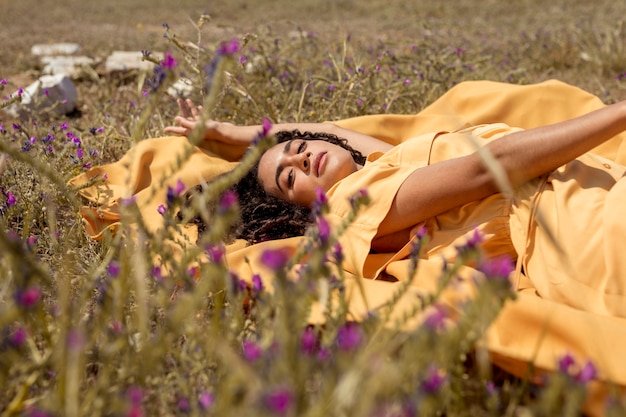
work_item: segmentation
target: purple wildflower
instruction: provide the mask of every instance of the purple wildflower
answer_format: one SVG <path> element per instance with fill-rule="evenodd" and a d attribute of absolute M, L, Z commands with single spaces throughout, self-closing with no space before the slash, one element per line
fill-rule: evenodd
<path fill-rule="evenodd" d="M 144 413 L 141 405 L 144 395 L 143 391 L 140 387 L 136 386 L 131 386 L 127 392 L 128 399 L 131 404 L 130 408 L 127 414 L 127 417 L 143 417 Z"/>
<path fill-rule="evenodd" d="M 132 386 L 128 389 L 127 393 L 129 401 L 133 404 L 139 404 L 142 402 L 144 394 L 142 388 L 138 386 Z"/>
<path fill-rule="evenodd" d="M 142 408 L 140 404 L 131 404 L 131 406 L 126 415 L 126 417 L 144 417 L 144 413 Z"/>
<path fill-rule="evenodd" d="M 510 257 L 506 255 L 490 259 L 486 259 L 480 262 L 478 269 L 485 274 L 488 279 L 499 279 L 506 280 L 514 268 L 513 263 Z"/>
<path fill-rule="evenodd" d="M 135 195 L 134 195 L 127 198 L 122 198 L 120 202 L 122 206 L 127 207 L 132 205 L 136 203 L 137 196 Z"/>
<path fill-rule="evenodd" d="M 467 240 L 466 245 L 470 248 L 476 248 L 482 243 L 484 239 L 482 235 L 478 229 L 474 229 L 472 236 Z"/>
<path fill-rule="evenodd" d="M 17 327 L 9 336 L 8 341 L 10 345 L 16 348 L 20 347 L 25 341 L 28 335 L 27 331 L 22 327 Z"/>
<path fill-rule="evenodd" d="M 446 380 L 445 372 L 432 365 L 428 370 L 424 379 L 421 385 L 423 391 L 427 393 L 434 393 L 438 391 L 442 387 Z"/>
<path fill-rule="evenodd" d="M 597 374 L 597 370 L 595 366 L 591 361 L 587 361 L 585 364 L 576 376 L 576 380 L 581 383 L 585 384 L 591 381 L 596 378 Z"/>
<path fill-rule="evenodd" d="M 230 41 L 224 42 L 221 44 L 217 51 L 218 55 L 232 55 L 237 53 L 240 49 L 239 40 L 238 42 L 237 38 L 232 38 Z"/>
<path fill-rule="evenodd" d="M 318 217 L 317 222 L 318 231 L 320 240 L 323 244 L 327 243 L 330 236 L 331 231 L 330 226 L 326 219 L 322 217 Z"/>
<path fill-rule="evenodd" d="M 267 137 L 269 134 L 272 128 L 272 122 L 266 117 L 265 117 L 262 122 L 262 131 L 261 133 L 262 137 Z"/>
<path fill-rule="evenodd" d="M 215 263 L 221 263 L 223 259 L 225 252 L 224 248 L 220 245 L 211 244 L 206 247 L 205 251 L 210 260 L 211 261 Z"/>
<path fill-rule="evenodd" d="M 484 239 L 483 235 L 481 233 L 478 229 L 475 229 L 466 241 L 465 244 L 457 246 L 456 249 L 460 256 L 471 254 L 473 254 L 480 249 L 480 246 Z"/>
<path fill-rule="evenodd" d="M 66 137 L 70 140 L 78 147 L 80 147 L 82 144 L 81 139 L 73 133 L 71 132 L 67 132 L 66 135 Z"/>
<path fill-rule="evenodd" d="M 36 236 L 32 235 L 28 237 L 26 243 L 29 248 L 33 248 L 36 244 L 38 240 L 38 237 Z"/>
<path fill-rule="evenodd" d="M 17 200 L 15 196 L 11 192 L 7 192 L 5 193 L 6 201 L 6 205 L 7 207 L 11 207 L 16 204 Z"/>
<path fill-rule="evenodd" d="M 202 410 L 206 410 L 210 408 L 214 402 L 214 395 L 206 391 L 202 391 L 199 396 L 198 403 L 199 408 Z"/>
<path fill-rule="evenodd" d="M 575 364 L 576 362 L 574 358 L 570 353 L 567 353 L 561 357 L 558 361 L 558 367 L 559 371 L 565 374 L 569 374 L 571 369 Z"/>
<path fill-rule="evenodd" d="M 328 359 L 331 355 L 331 353 L 328 348 L 324 347 L 320 347 L 317 355 L 317 359 L 320 361 L 324 361 Z"/>
<path fill-rule="evenodd" d="M 306 327 L 303 332 L 300 339 L 300 348 L 303 353 L 309 355 L 313 354 L 316 350 L 318 343 L 317 337 L 313 328 L 309 327 Z"/>
<path fill-rule="evenodd" d="M 186 397 L 183 396 L 179 397 L 178 402 L 177 404 L 178 408 L 181 412 L 188 413 L 191 409 L 189 401 Z"/>
<path fill-rule="evenodd" d="M 361 328 L 356 323 L 350 322 L 339 329 L 336 338 L 339 349 L 345 351 L 351 351 L 355 349 L 360 345 L 363 340 L 363 334 Z"/>
<path fill-rule="evenodd" d="M 328 204 L 328 198 L 323 188 L 319 187 L 315 189 L 315 205 L 318 206 L 324 206 Z"/>
<path fill-rule="evenodd" d="M 117 277 L 119 274 L 121 269 L 119 263 L 115 261 L 111 261 L 107 267 L 107 274 L 111 277 Z"/>
<path fill-rule="evenodd" d="M 236 192 L 232 190 L 228 190 L 220 197 L 219 208 L 219 212 L 223 213 L 232 209 L 237 205 L 238 201 L 238 197 Z"/>
<path fill-rule="evenodd" d="M 231 290 L 234 294 L 238 294 L 243 292 L 246 291 L 247 287 L 247 282 L 239 278 L 239 276 L 235 273 L 231 271 L 230 273 L 231 285 Z"/>
<path fill-rule="evenodd" d="M 332 252 L 333 256 L 338 264 L 342 262 L 344 258 L 341 244 L 338 242 L 333 245 Z"/>
<path fill-rule="evenodd" d="M 278 249 L 268 249 L 263 252 L 261 256 L 261 262 L 267 267 L 275 271 L 278 271 L 284 268 L 287 264 L 291 255 L 291 251 L 287 248 L 280 248 Z"/>
<path fill-rule="evenodd" d="M 162 67 L 166 68 L 170 70 L 173 70 L 178 64 L 177 60 L 173 57 L 169 51 L 167 51 L 165 55 L 165 59 L 161 62 Z"/>
<path fill-rule="evenodd" d="M 84 155 L 84 152 L 82 148 L 77 148 L 76 153 L 79 160 L 83 159 Z"/>
<path fill-rule="evenodd" d="M 238 60 L 241 65 L 246 65 L 248 61 L 246 56 L 245 55 L 241 55 Z"/>
<path fill-rule="evenodd" d="M 175 199 L 185 191 L 185 182 L 184 184 L 180 178 L 176 182 L 176 186 L 174 187 L 168 186 L 167 189 L 167 202 L 171 204 Z"/>
<path fill-rule="evenodd" d="M 275 414 L 281 416 L 286 414 L 289 410 L 293 401 L 293 396 L 290 390 L 286 388 L 279 388 L 267 394 L 264 401 L 266 406 L 270 410 Z"/>
<path fill-rule="evenodd" d="M 109 327 L 112 333 L 118 335 L 122 333 L 123 329 L 123 325 L 120 321 L 116 320 L 112 322 L 111 323 Z"/>
<path fill-rule="evenodd" d="M 152 92 L 156 92 L 161 86 L 167 77 L 167 74 L 163 67 L 159 65 L 155 65 L 153 69 L 153 73 L 152 77 L 146 80 L 146 84 Z M 144 95 L 145 96 L 149 94 L 147 90 Z"/>
<path fill-rule="evenodd" d="M 365 189 L 360 189 L 360 190 L 356 192 L 353 196 L 350 197 L 350 203 L 353 208 L 355 208 L 361 205 L 362 204 L 368 204 L 369 202 L 369 195 L 367 190 Z"/>
<path fill-rule="evenodd" d="M 41 290 L 36 286 L 32 286 L 22 290 L 18 290 L 15 296 L 15 300 L 17 304 L 24 308 L 29 308 L 33 307 L 39 303 L 41 296 Z"/>
<path fill-rule="evenodd" d="M 443 330 L 445 327 L 445 321 L 447 317 L 446 311 L 443 307 L 439 305 L 435 305 L 430 313 L 426 317 L 424 321 L 425 325 L 432 330 L 437 331 Z"/>
<path fill-rule="evenodd" d="M 8 81 L 7 78 L 2 78 L 0 81 L 0 86 L 2 86 L 7 85 Z"/>
<path fill-rule="evenodd" d="M 242 345 L 243 355 L 246 360 L 250 362 L 253 362 L 260 358 L 261 354 L 262 354 L 262 350 L 258 344 L 253 341 L 244 340 Z"/>
<path fill-rule="evenodd" d="M 162 270 L 160 266 L 154 266 L 152 269 L 152 275 L 156 282 L 160 284 L 163 282 L 163 277 Z"/>
<path fill-rule="evenodd" d="M 164 215 L 166 212 L 166 207 L 162 204 L 157 207 L 157 209 L 158 213 L 162 215 Z"/>
<path fill-rule="evenodd" d="M 252 279 L 251 277 L 252 285 L 252 290 L 254 294 L 258 294 L 263 291 L 263 283 L 261 278 L 259 274 L 253 274 Z"/>

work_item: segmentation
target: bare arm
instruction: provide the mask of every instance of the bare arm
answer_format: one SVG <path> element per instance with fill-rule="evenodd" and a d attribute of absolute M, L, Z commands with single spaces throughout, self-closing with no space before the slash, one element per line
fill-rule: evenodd
<path fill-rule="evenodd" d="M 394 147 L 385 142 L 364 134 L 351 130 L 342 128 L 331 123 L 285 123 L 283 124 L 273 124 L 269 135 L 285 130 L 293 130 L 297 129 L 301 131 L 330 133 L 346 139 L 349 145 L 358 150 L 365 155 L 375 151 L 380 151 L 384 152 Z M 231 123 L 208 120 L 205 122 L 204 139 L 245 146 L 250 145 L 255 137 L 263 129 L 261 125 L 238 126 Z M 202 110 L 201 106 L 196 107 L 191 101 L 179 101 L 179 107 L 182 115 L 175 118 L 176 126 L 169 126 L 165 128 L 165 132 L 189 136 L 200 120 L 199 114 Z"/>
<path fill-rule="evenodd" d="M 601 144 L 626 129 L 626 101 L 624 101 L 567 121 L 543 127 L 517 132 L 492 142 L 485 146 L 506 174 L 513 187 L 553 170 Z M 477 152 L 467 156 L 440 162 L 417 170 L 411 174 L 399 189 L 389 213 L 379 227 L 380 235 L 400 231 L 460 205 L 481 199 L 499 191 L 491 171 L 487 169 Z"/>

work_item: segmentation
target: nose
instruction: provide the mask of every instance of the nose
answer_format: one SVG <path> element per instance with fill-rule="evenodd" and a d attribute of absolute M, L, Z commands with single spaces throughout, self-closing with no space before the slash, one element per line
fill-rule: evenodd
<path fill-rule="evenodd" d="M 307 172 L 310 170 L 311 164 L 310 158 L 311 154 L 310 152 L 302 152 L 304 153 L 300 153 L 293 155 L 290 162 L 296 167 L 300 168 L 303 172 Z"/>

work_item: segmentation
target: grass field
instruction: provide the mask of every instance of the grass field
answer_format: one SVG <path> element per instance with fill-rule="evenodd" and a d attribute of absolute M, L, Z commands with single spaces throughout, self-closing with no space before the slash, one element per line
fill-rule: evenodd
<path fill-rule="evenodd" d="M 241 47 L 232 61 L 221 60 L 233 76 L 221 84 L 210 117 L 242 124 L 258 123 L 266 116 L 275 122 L 331 120 L 380 112 L 414 114 L 460 81 L 485 79 L 524 84 L 555 78 L 582 87 L 610 103 L 626 98 L 626 3 L 622 1 L 459 0 L 455 1 L 345 0 L 253 1 L 21 0 L 0 0 L 0 81 L 0 95 L 5 96 L 39 77 L 42 67 L 29 48 L 38 43 L 75 42 L 97 63 L 74 78 L 79 94 L 78 111 L 64 118 L 51 118 L 36 112 L 30 120 L 15 120 L 0 110 L 0 271 L 0 413 L 4 416 L 148 416 L 157 415 L 400 416 L 423 415 L 474 416 L 580 415 L 587 386 L 564 372 L 538 385 L 487 366 L 473 348 L 483 328 L 497 313 L 497 306 L 467 305 L 468 314 L 484 306 L 484 322 L 459 321 L 457 331 L 434 334 L 425 328 L 408 337 L 386 332 L 375 318 L 354 328 L 340 308 L 319 334 L 306 326 L 310 287 L 286 285 L 275 293 L 265 289 L 251 299 L 234 285 L 228 269 L 220 263 L 202 270 L 198 284 L 189 277 L 192 262 L 167 258 L 171 277 L 161 281 L 160 271 L 147 266 L 162 252 L 169 232 L 140 230 L 147 244 L 140 248 L 125 232 L 96 243 L 87 237 L 77 212 L 82 203 L 64 183 L 90 167 L 115 161 L 140 140 L 160 136 L 177 112 L 175 100 L 158 89 L 152 93 L 146 82 L 153 74 L 105 74 L 102 61 L 114 50 L 170 51 L 179 63 L 164 82 L 168 83 L 183 74 L 193 80 L 195 100 L 208 99 L 206 72 L 221 42 L 237 39 Z M 135 230 L 137 219 L 130 203 L 120 230 Z M 509 292 L 486 285 L 479 294 L 505 300 Z M 619 398 L 610 403 L 609 414 L 620 415 L 626 405 Z M 326 278 L 330 271 L 321 268 L 310 279 Z M 195 26 L 204 12 L 211 17 L 198 30 Z M 317 254 L 330 250 L 317 242 Z M 284 299 L 303 299 L 302 303 L 284 303 Z M 202 244 L 219 245 L 219 239 Z M 215 223 L 228 221 L 226 214 Z"/>

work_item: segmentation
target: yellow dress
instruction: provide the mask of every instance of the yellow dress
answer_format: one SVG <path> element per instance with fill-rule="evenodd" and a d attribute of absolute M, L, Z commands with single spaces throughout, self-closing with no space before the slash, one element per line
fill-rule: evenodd
<path fill-rule="evenodd" d="M 620 209 L 626 197 L 624 181 L 616 181 L 623 169 L 614 163 L 626 165 L 626 145 L 623 134 L 595 149 L 595 153 L 609 160 L 580 161 L 591 165 L 600 163 L 601 176 L 590 175 L 584 186 L 573 186 L 567 179 L 569 170 L 557 170 L 548 181 L 520 188 L 520 201 L 533 203 L 528 207 L 495 196 L 488 200 L 490 209 L 497 206 L 498 216 L 486 215 L 485 232 L 502 237 L 501 231 L 507 229 L 510 239 L 494 240 L 492 250 L 519 253 L 525 274 L 514 277 L 518 291 L 516 300 L 507 303 L 495 322 L 487 330 L 483 343 L 494 363 L 519 376 L 525 376 L 530 363 L 538 370 L 553 370 L 562 354 L 569 353 L 581 360 L 592 359 L 599 371 L 599 378 L 626 387 L 626 358 L 622 351 L 626 341 L 622 280 L 614 277 L 626 277 L 623 262 L 619 262 L 620 238 L 626 236 L 626 222 L 620 222 Z M 491 124 L 473 132 L 488 139 L 508 132 L 508 127 L 492 124 L 500 122 L 526 129 L 568 119 L 605 106 L 598 98 L 575 87 L 556 81 L 523 86 L 484 81 L 461 83 L 416 115 L 373 115 L 333 122 L 395 144 L 409 141 L 411 159 L 426 163 L 459 155 L 455 138 L 467 137 L 465 133 L 439 134 L 443 132 L 457 132 L 470 126 Z M 117 162 L 95 168 L 71 180 L 69 184 L 79 186 L 106 173 L 107 181 L 79 190 L 90 203 L 82 212 L 88 234 L 98 240 L 106 230 L 115 230 L 120 223 L 122 199 L 134 196 L 147 227 L 156 230 L 164 225 L 156 207 L 165 202 L 167 185 L 174 187 L 179 179 L 189 188 L 232 168 L 245 149 L 205 141 L 191 150 L 191 159 L 174 171 L 174 158 L 190 147 L 184 138 L 167 137 L 142 141 Z M 377 276 L 382 272 L 399 280 L 407 279 L 406 248 L 387 254 L 370 254 L 368 237 L 356 233 L 353 241 L 343 244 L 348 259 L 346 288 L 350 298 L 350 314 L 357 320 L 385 303 L 395 293 L 395 283 L 363 278 Z M 452 243 L 464 236 L 463 229 L 448 228 L 443 215 L 438 218 L 438 233 L 412 282 L 411 290 L 398 302 L 397 315 L 412 308 L 416 294 L 430 291 L 441 270 L 441 255 L 446 255 Z M 244 278 L 250 278 L 253 271 L 269 282 L 274 275 L 259 262 L 260 254 L 269 247 L 296 248 L 302 238 L 292 238 L 249 246 L 234 244 L 227 255 L 229 266 Z M 576 256 L 566 255 L 572 267 L 566 271 L 551 240 L 525 225 L 537 218 L 556 231 L 557 242 L 567 242 Z M 589 398 L 587 411 L 598 414 L 606 394 L 606 385 L 596 383 Z M 584 187 L 597 189 L 597 199 L 589 202 L 585 193 L 577 194 Z M 320 308 L 312 310 L 311 322 L 319 322 L 324 318 Z M 550 270 L 550 278 L 542 279 L 543 269 Z M 464 221 L 471 229 L 481 222 Z M 579 219 L 580 207 L 585 207 L 585 218 Z M 584 262 L 584 256 L 593 258 L 595 264 Z M 570 271 L 578 272 L 577 278 L 569 279 Z M 405 176 L 413 167 L 400 169 Z M 472 211 L 481 215 L 487 212 L 481 209 Z M 577 170 L 578 162 L 567 166 Z M 375 230 L 375 219 L 369 227 Z M 369 194 L 381 196 L 371 189 Z M 540 190 L 540 199 L 533 197 Z"/>
<path fill-rule="evenodd" d="M 425 259 L 442 258 L 449 262 L 455 260 L 457 247 L 464 244 L 478 230 L 483 237 L 481 246 L 487 257 L 506 255 L 519 260 L 520 265 L 514 280 L 518 286 L 522 285 L 522 269 L 525 281 L 530 280 L 540 297 L 599 314 L 626 318 L 626 259 L 620 252 L 621 242 L 626 235 L 626 222 L 622 216 L 626 207 L 626 167 L 598 155 L 586 154 L 547 175 L 524 184 L 509 197 L 501 193 L 454 208 L 414 227 L 426 227 L 431 237 L 423 253 Z M 328 193 L 333 221 L 338 224 L 352 209 L 348 198 L 361 189 L 369 190 L 372 202 L 363 208 L 341 239 L 346 255 L 345 268 L 356 275 L 375 279 L 384 273 L 389 277 L 385 267 L 391 260 L 370 252 L 373 237 L 381 237 L 377 227 L 387 215 L 399 187 L 415 169 L 441 161 L 469 154 L 479 146 L 518 130 L 502 123 L 477 126 L 450 133 L 441 132 L 422 135 L 404 142 L 385 154 L 370 155 L 365 167 L 336 184 Z M 400 259 L 409 255 L 411 232 L 396 237 L 394 259 Z"/>

